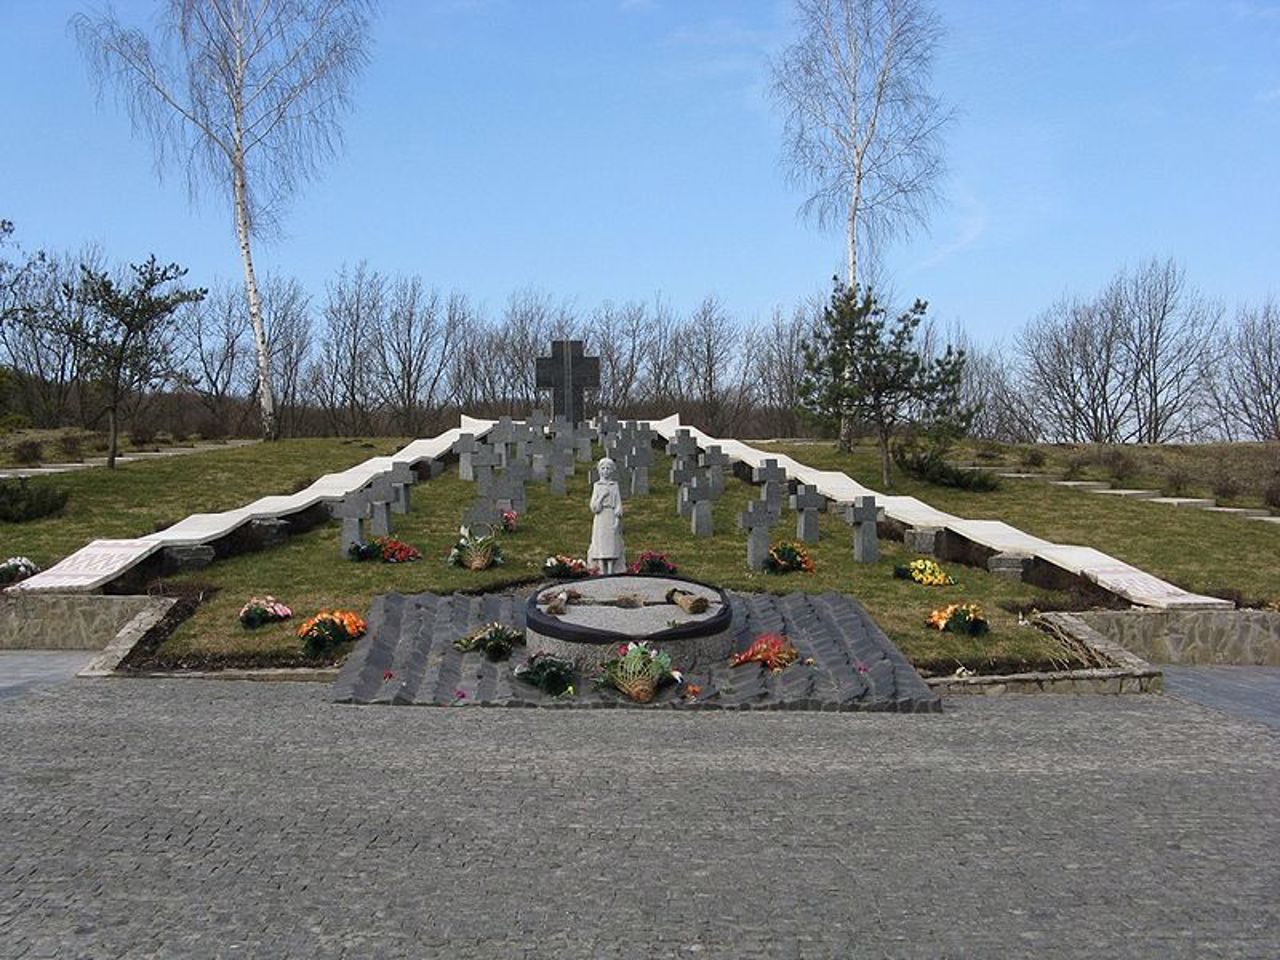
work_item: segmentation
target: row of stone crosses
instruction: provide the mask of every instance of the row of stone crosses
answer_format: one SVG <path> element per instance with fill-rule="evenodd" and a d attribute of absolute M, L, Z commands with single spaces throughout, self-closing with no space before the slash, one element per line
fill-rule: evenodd
<path fill-rule="evenodd" d="M 462 527 L 470 531 L 500 528 L 504 512 L 525 513 L 527 485 L 547 482 L 553 495 L 564 496 L 578 463 L 591 463 L 596 441 L 616 464 L 618 482 L 624 498 L 648 494 L 655 461 L 654 443 L 662 438 L 646 424 L 602 415 L 596 423 L 572 423 L 560 416 L 550 421 L 539 410 L 520 422 L 504 416 L 482 439 L 462 433 L 450 450 L 457 456 L 459 478 L 476 483 L 476 497 L 462 513 Z M 796 513 L 796 540 L 815 544 L 819 539 L 818 514 L 828 510 L 828 499 L 813 486 L 801 483 L 792 490 L 785 470 L 770 458 L 750 470 L 750 479 L 760 486 L 760 494 L 737 518 L 739 528 L 748 531 L 747 564 L 753 570 L 764 569 L 773 530 L 781 521 L 784 504 Z M 676 489 L 675 511 L 688 521 L 695 538 L 714 535 L 713 508 L 725 491 L 725 471 L 731 467 L 729 457 L 716 445 L 701 448 L 688 430 L 680 430 L 664 447 L 672 462 L 667 476 Z M 395 463 L 390 471 L 333 507 L 333 515 L 344 521 L 339 551 L 346 557 L 352 544 L 369 538 L 391 536 L 393 515 L 409 511 L 409 488 L 418 476 L 409 464 Z M 846 508 L 845 520 L 854 528 L 853 551 L 857 563 L 878 560 L 877 509 L 874 497 L 862 497 Z M 444 464 L 431 461 L 431 476 L 438 475 Z M 596 470 L 592 466 L 590 480 L 594 483 Z"/>

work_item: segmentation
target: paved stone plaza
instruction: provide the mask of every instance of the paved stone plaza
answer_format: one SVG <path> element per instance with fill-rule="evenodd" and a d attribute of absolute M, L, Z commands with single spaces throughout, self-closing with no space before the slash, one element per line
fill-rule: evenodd
<path fill-rule="evenodd" d="M 471 707 L 391 709 L 334 704 L 325 685 L 204 681 L 83 680 L 33 688 L 0 704 L 0 957 L 505 957 L 1069 957 L 1274 957 L 1280 948 L 1276 816 L 1280 784 L 1280 733 L 1269 727 L 1161 696 L 951 698 L 942 715 L 511 711 Z"/>

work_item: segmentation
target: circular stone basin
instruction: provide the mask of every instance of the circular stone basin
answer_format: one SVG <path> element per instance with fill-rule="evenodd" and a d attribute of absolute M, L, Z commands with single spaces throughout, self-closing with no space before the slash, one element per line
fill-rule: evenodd
<path fill-rule="evenodd" d="M 725 661 L 732 651 L 731 608 L 725 593 L 716 587 L 677 577 L 628 575 L 624 574 L 583 579 L 542 588 L 529 597 L 526 608 L 526 642 L 530 654 L 542 652 L 573 660 L 580 670 L 594 670 L 618 654 L 618 647 L 629 642 L 648 641 L 654 648 L 669 653 L 674 669 L 685 671 Z M 675 590 L 705 601 L 706 609 L 694 613 L 667 598 Z"/>

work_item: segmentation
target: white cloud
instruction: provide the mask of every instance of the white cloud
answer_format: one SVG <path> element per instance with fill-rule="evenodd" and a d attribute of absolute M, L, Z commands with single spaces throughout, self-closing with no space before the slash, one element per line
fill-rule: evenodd
<path fill-rule="evenodd" d="M 990 220 L 986 207 L 971 190 L 959 186 L 955 188 L 956 205 L 959 216 L 956 221 L 956 229 L 953 238 L 940 246 L 924 259 L 914 266 L 912 270 L 921 270 L 935 266 L 974 245 L 986 232 Z"/>

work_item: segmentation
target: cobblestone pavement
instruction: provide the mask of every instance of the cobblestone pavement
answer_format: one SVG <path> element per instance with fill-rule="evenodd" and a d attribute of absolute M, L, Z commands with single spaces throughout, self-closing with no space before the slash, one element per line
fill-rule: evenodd
<path fill-rule="evenodd" d="M 326 685 L 105 679 L 0 700 L 0 956 L 7 957 L 1000 957 L 1275 957 L 1280 950 L 1276 802 L 1280 792 L 1280 731 L 1162 696 L 951 698 L 941 715 L 567 711 L 360 707 L 330 703 Z"/>
<path fill-rule="evenodd" d="M 1179 666 L 1165 665 L 1160 668 L 1165 674 L 1165 689 L 1169 694 L 1205 705 L 1234 715 L 1280 728 L 1280 667 L 1254 666 Z"/>
<path fill-rule="evenodd" d="M 85 667 L 97 655 L 91 651 L 50 651 L 0 650 L 0 699 L 20 696 L 34 689 L 71 683 L 76 673 Z"/>

